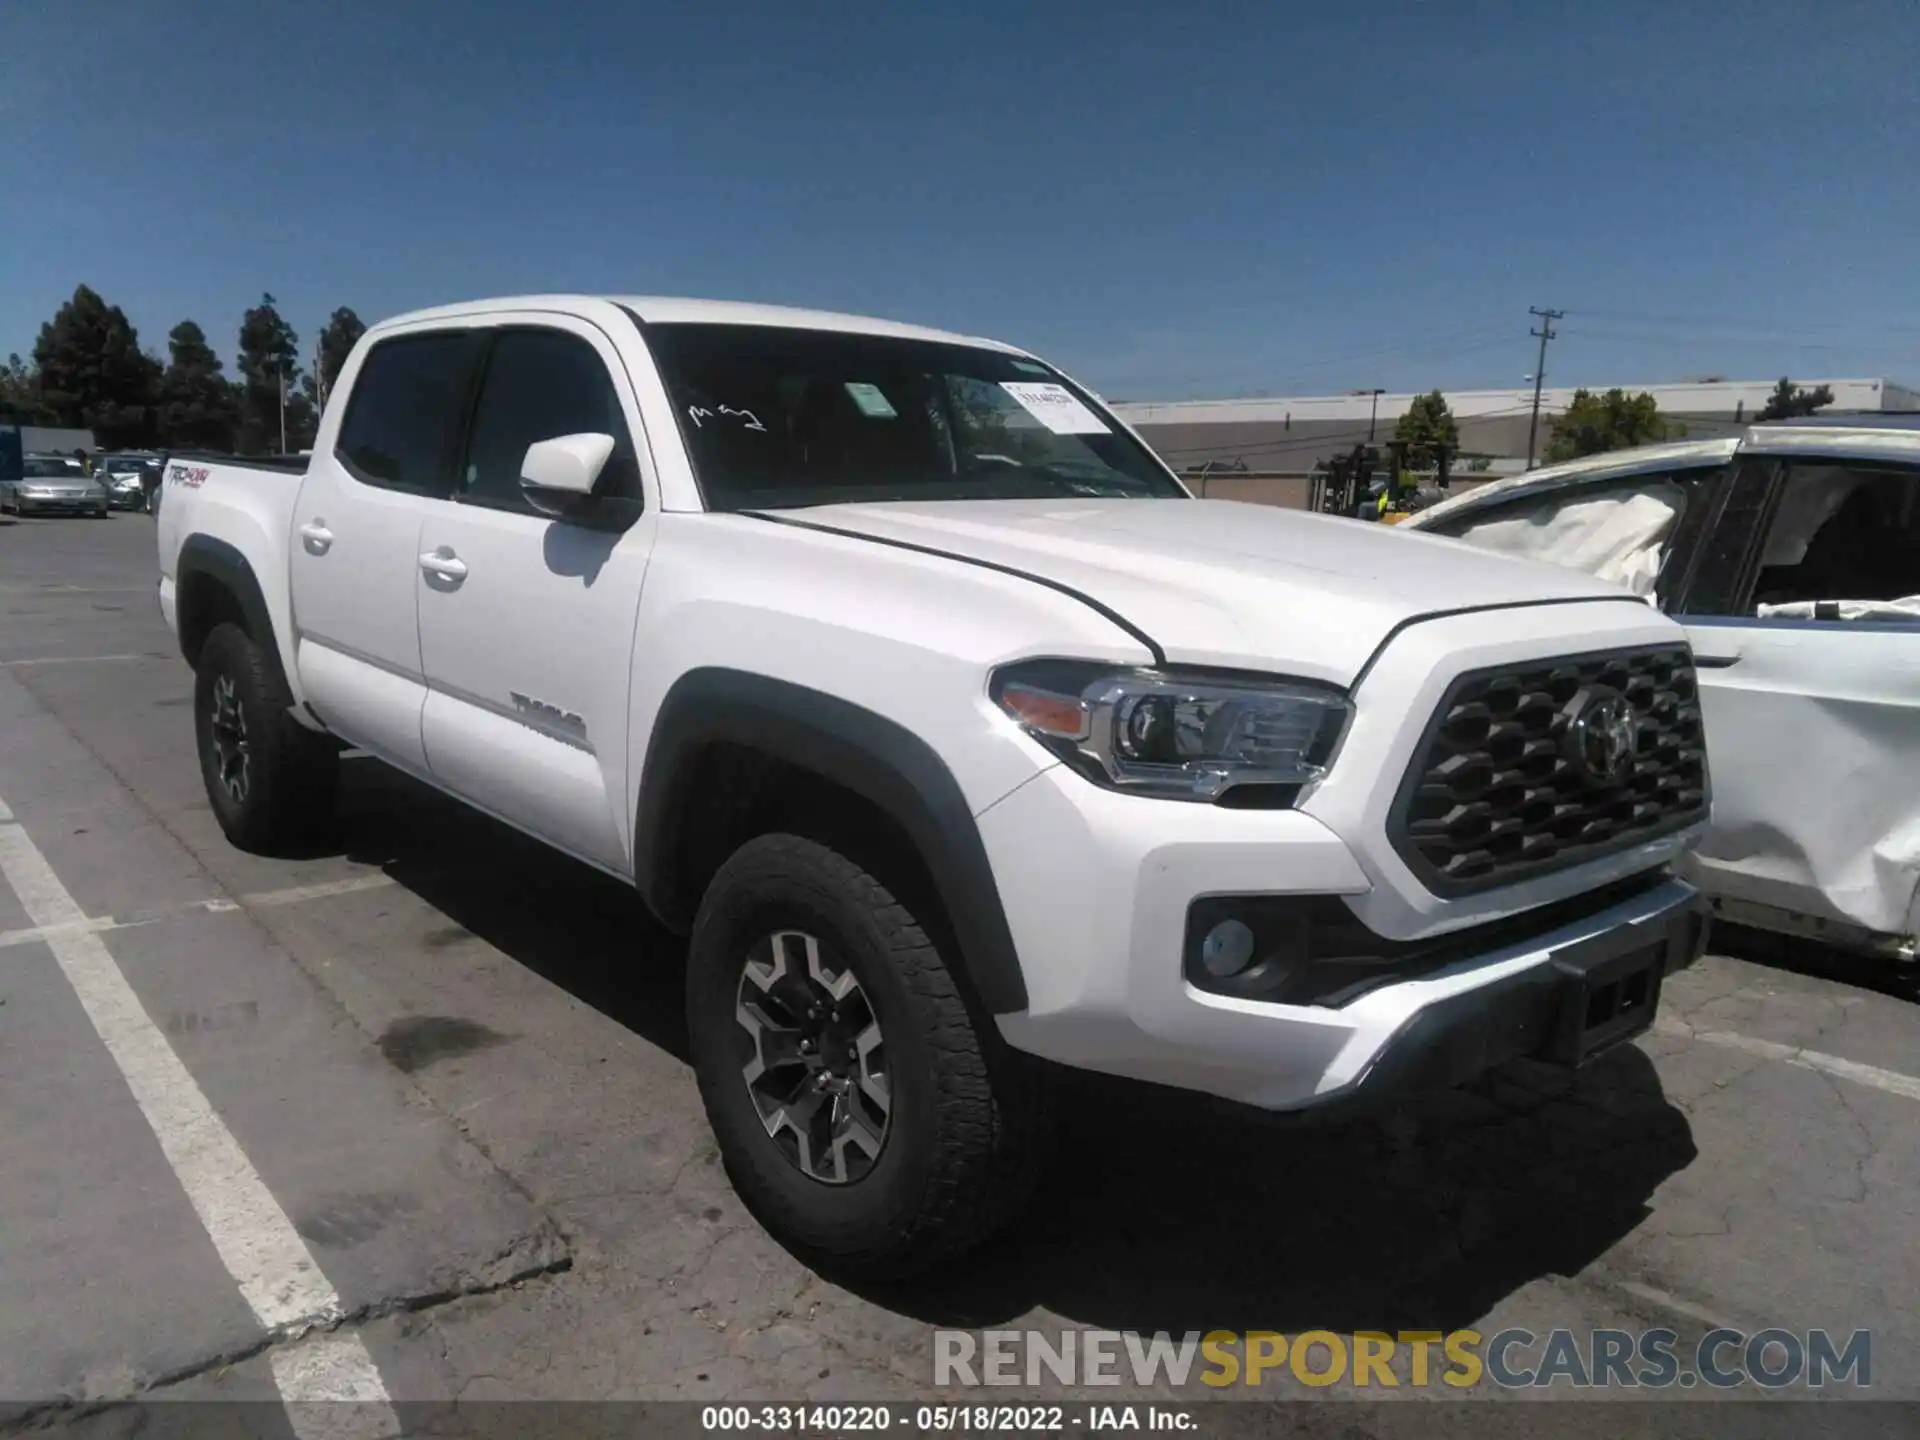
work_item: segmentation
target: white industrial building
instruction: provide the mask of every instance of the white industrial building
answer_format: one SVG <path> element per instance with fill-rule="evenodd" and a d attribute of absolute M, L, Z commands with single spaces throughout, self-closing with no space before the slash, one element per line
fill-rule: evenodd
<path fill-rule="evenodd" d="M 1115 408 L 1176 470 L 1297 475 L 1369 438 L 1385 441 L 1417 395 L 1361 392 L 1324 396 L 1117 404 Z M 1487 460 L 1486 470 L 1497 473 L 1524 465 L 1533 401 L 1531 386 L 1443 392 L 1459 427 L 1462 455 Z M 1731 433 L 1758 417 L 1778 380 L 1733 381 L 1713 378 L 1669 384 L 1622 384 L 1622 391 L 1652 393 L 1663 415 L 1696 439 Z M 1920 411 L 1920 390 L 1885 379 L 1793 379 L 1806 390 L 1825 384 L 1834 394 L 1824 414 Z M 1574 387 L 1548 387 L 1541 394 L 1538 449 L 1545 450 L 1548 421 L 1568 408 Z M 1616 387 L 1599 384 L 1580 387 L 1599 394 Z"/>

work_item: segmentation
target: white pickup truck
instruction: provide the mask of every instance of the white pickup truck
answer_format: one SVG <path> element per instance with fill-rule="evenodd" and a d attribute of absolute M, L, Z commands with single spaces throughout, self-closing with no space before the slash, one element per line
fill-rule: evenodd
<path fill-rule="evenodd" d="M 197 676 L 195 723 L 211 807 L 235 844 L 268 851 L 328 815 L 339 749 L 354 746 L 634 886 L 688 945 L 687 1019 L 699 1086 L 731 1177 L 765 1224 L 800 1251 L 868 1272 L 904 1274 L 979 1240 L 1018 1209 L 1046 1141 L 1051 1072 L 1032 1057 L 1281 1109 L 1405 1096 L 1522 1055 L 1575 1065 L 1647 1026 L 1666 974 L 1698 953 L 1706 926 L 1696 895 L 1668 867 L 1706 828 L 1710 790 L 1692 660 L 1681 628 L 1623 590 L 1576 573 L 1346 521 L 1195 498 L 1099 400 L 1032 355 L 989 341 L 836 314 L 681 300 L 533 297 L 424 310 L 371 328 L 343 367 L 304 470 L 175 456 L 159 516 L 160 604 Z"/>

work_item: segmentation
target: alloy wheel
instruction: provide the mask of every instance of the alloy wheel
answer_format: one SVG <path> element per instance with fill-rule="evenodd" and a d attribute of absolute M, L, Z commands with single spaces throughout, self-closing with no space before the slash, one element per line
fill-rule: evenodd
<path fill-rule="evenodd" d="M 742 1068 L 743 1079 L 765 1131 L 788 1160 L 811 1178 L 826 1184 L 851 1184 L 869 1173 L 880 1157 L 890 1129 L 891 1095 L 883 1037 L 875 1009 L 850 967 L 835 965 L 816 936 L 788 929 L 757 941 L 746 957 L 737 993 L 736 1019 L 751 1041 L 751 1055 Z"/>
<path fill-rule="evenodd" d="M 235 804 L 244 804 L 249 790 L 251 750 L 244 711 L 239 702 L 234 681 L 230 675 L 220 675 L 214 680 L 210 729 L 210 741 L 219 782 Z"/>

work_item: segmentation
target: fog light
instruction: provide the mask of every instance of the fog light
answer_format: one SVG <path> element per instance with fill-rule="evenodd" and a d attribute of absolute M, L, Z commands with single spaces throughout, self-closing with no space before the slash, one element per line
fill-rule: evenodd
<path fill-rule="evenodd" d="M 1207 974 L 1217 979 L 1227 979 L 1246 969 L 1254 957 L 1255 937 L 1250 927 L 1236 919 L 1227 919 L 1213 926 L 1204 937 L 1201 948 L 1201 964 Z"/>

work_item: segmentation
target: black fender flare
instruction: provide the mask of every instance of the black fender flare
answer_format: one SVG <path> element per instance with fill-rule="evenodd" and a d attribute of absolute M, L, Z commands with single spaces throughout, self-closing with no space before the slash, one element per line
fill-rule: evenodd
<path fill-rule="evenodd" d="M 183 656 L 191 666 L 197 662 L 197 650 L 207 631 L 196 624 L 186 605 L 195 579 L 206 577 L 231 594 L 239 605 L 250 635 L 270 654 L 275 665 L 281 665 L 278 641 L 258 578 L 243 553 L 228 542 L 202 534 L 192 534 L 184 541 L 175 567 L 177 636 Z"/>
<path fill-rule="evenodd" d="M 857 704 L 790 682 L 729 668 L 709 667 L 688 671 L 671 686 L 658 712 L 642 772 L 634 833 L 634 877 L 646 902 L 670 927 L 685 929 L 696 901 L 674 893 L 670 862 L 681 821 L 698 798 L 691 793 L 698 749 L 716 741 L 748 747 L 813 773 L 864 798 L 893 820 L 918 849 L 959 944 L 961 966 L 986 1008 L 995 1015 L 1023 1011 L 1029 1006 L 1026 987 L 995 878 L 971 809 L 946 763 L 925 741 L 897 723 Z"/>

